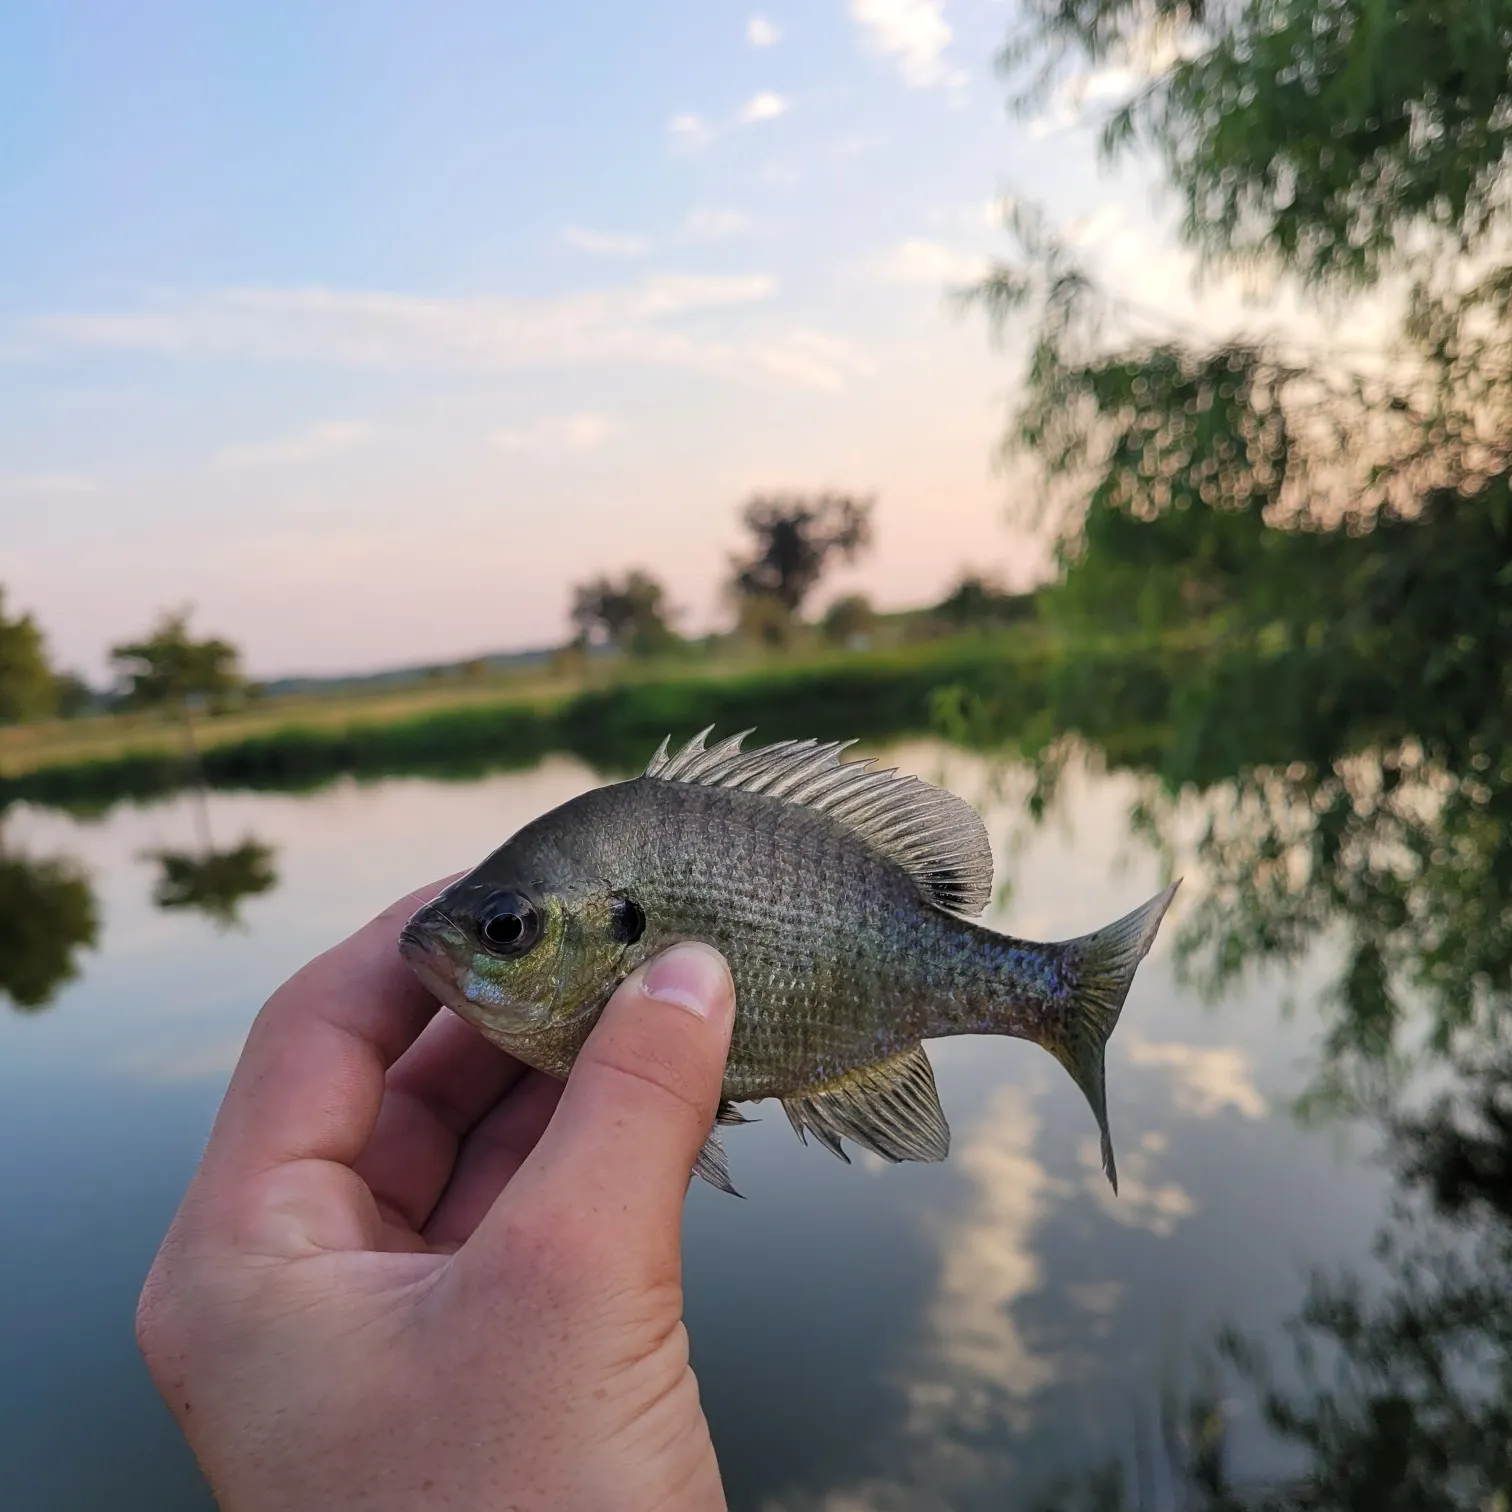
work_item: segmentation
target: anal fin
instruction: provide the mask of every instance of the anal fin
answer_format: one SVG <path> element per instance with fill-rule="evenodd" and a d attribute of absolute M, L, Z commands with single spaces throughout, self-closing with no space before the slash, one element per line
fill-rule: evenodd
<path fill-rule="evenodd" d="M 889 1059 L 851 1072 L 818 1089 L 782 1100 L 786 1112 L 801 1140 L 810 1134 L 844 1161 L 849 1161 L 841 1143 L 843 1137 L 893 1163 L 906 1161 L 937 1162 L 946 1159 L 950 1144 L 949 1128 L 940 1105 L 930 1063 L 921 1044 Z"/>

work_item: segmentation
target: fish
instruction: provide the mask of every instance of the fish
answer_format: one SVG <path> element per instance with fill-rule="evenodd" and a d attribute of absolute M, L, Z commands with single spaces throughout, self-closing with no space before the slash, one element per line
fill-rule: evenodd
<path fill-rule="evenodd" d="M 750 729 L 708 746 L 709 727 L 673 753 L 666 738 L 640 776 L 587 791 L 530 822 L 411 916 L 401 931 L 398 951 L 428 989 L 491 1042 L 528 1065 L 564 1081 L 611 994 L 641 964 L 679 941 L 704 941 L 726 956 L 735 988 L 736 1010 L 718 1111 L 693 1173 L 737 1196 L 719 1128 L 750 1121 L 737 1105 L 777 1099 L 803 1144 L 812 1138 L 849 1164 L 845 1141 L 892 1163 L 944 1161 L 951 1138 L 923 1041 L 959 1035 L 1000 1035 L 1035 1042 L 1057 1059 L 1081 1090 L 1098 1124 L 1103 1169 L 1116 1194 L 1117 1170 L 1107 1111 L 1105 1047 L 1180 880 L 1116 922 L 1077 938 L 1049 944 L 1017 939 L 976 922 L 992 894 L 993 856 L 983 820 L 963 798 L 908 774 L 843 754 L 857 741 L 786 740 L 746 750 Z"/>

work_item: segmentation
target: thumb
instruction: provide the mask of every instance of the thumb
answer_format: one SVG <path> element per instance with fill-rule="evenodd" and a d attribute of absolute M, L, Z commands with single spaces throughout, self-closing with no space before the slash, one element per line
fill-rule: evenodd
<path fill-rule="evenodd" d="M 629 976 L 609 1001 L 577 1059 L 550 1125 L 507 1194 L 522 1202 L 570 1202 L 581 1223 L 593 1227 L 625 1260 L 627 1247 L 654 1270 L 677 1265 L 682 1210 L 693 1162 L 714 1124 L 735 1011 L 733 983 L 725 959 L 706 943 L 686 942 L 672 947 Z"/>

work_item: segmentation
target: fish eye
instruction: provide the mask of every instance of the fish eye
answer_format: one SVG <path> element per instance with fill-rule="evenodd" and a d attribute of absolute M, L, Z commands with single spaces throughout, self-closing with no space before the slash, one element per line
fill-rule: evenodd
<path fill-rule="evenodd" d="M 614 937 L 625 944 L 636 943 L 644 933 L 646 923 L 644 912 L 634 900 L 628 897 L 621 896 L 615 898 L 611 906 Z"/>
<path fill-rule="evenodd" d="M 492 953 L 507 957 L 523 955 L 537 942 L 540 934 L 540 915 L 530 900 L 516 892 L 501 892 L 490 897 L 479 912 L 479 935 Z"/>

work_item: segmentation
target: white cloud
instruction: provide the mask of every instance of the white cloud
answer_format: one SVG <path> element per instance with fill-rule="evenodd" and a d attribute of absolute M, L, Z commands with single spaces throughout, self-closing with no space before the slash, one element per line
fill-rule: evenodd
<path fill-rule="evenodd" d="M 1210 1118 L 1229 1107 L 1248 1119 L 1261 1119 L 1266 1113 L 1266 1102 L 1255 1085 L 1246 1056 L 1236 1048 L 1201 1048 L 1179 1043 L 1153 1043 L 1134 1037 L 1127 1045 L 1128 1056 L 1136 1065 L 1165 1067 L 1172 1073 L 1174 1105 L 1182 1112 L 1198 1118 Z"/>
<path fill-rule="evenodd" d="M 671 118 L 667 128 L 669 136 L 676 145 L 686 148 L 696 148 L 707 144 L 715 135 L 712 126 L 696 113 L 682 113 Z"/>
<path fill-rule="evenodd" d="M 235 468 L 305 462 L 342 454 L 370 440 L 374 434 L 373 427 L 364 421 L 331 421 L 314 425 L 291 436 L 269 442 L 229 447 L 220 452 L 216 459 L 220 465 Z"/>
<path fill-rule="evenodd" d="M 328 290 L 231 289 L 165 303 L 149 311 L 40 317 L 26 323 L 27 334 L 45 346 L 139 352 L 178 358 L 322 363 L 365 368 L 497 371 L 596 364 L 653 365 L 735 376 L 763 376 L 808 387 L 839 389 L 847 376 L 867 369 L 843 342 L 804 328 L 740 339 L 678 328 L 682 317 L 740 309 L 769 301 L 777 289 L 769 275 L 660 275 L 629 285 L 532 300 L 501 297 L 431 298 L 390 293 Z"/>
<path fill-rule="evenodd" d="M 59 497 L 89 495 L 99 491 L 98 481 L 86 475 L 60 472 L 0 475 L 0 494 L 14 496 L 37 497 Z"/>
<path fill-rule="evenodd" d="M 495 432 L 491 440 L 498 449 L 513 454 L 548 456 L 589 453 L 597 450 L 625 433 L 624 424 L 613 417 L 591 413 L 577 413 L 568 415 L 544 417 L 523 428 L 510 428 Z"/>
<path fill-rule="evenodd" d="M 916 238 L 899 243 L 878 258 L 873 266 L 876 276 L 890 283 L 964 284 L 976 281 L 985 275 L 989 265 L 987 258 L 958 251 L 939 243 Z"/>
<path fill-rule="evenodd" d="M 763 91 L 752 97 L 741 109 L 738 119 L 745 124 L 750 124 L 779 117 L 788 112 L 790 104 L 782 95 L 768 91 Z"/>
<path fill-rule="evenodd" d="M 1154 1169 L 1168 1148 L 1168 1140 L 1160 1132 L 1145 1132 L 1134 1152 L 1120 1155 L 1118 1162 L 1119 1188 L 1115 1195 L 1102 1170 L 1100 1143 L 1093 1137 L 1081 1141 L 1078 1154 L 1085 1173 L 1086 1188 L 1106 1215 L 1126 1227 L 1144 1229 L 1160 1237 L 1170 1237 L 1180 1222 L 1196 1213 L 1196 1202 L 1176 1181 L 1159 1181 Z"/>
<path fill-rule="evenodd" d="M 758 14 L 751 17 L 747 23 L 746 34 L 748 42 L 755 48 L 766 48 L 775 45 L 781 38 L 782 34 L 780 29 L 766 17 Z"/>
<path fill-rule="evenodd" d="M 650 250 L 651 244 L 646 238 L 632 234 L 606 233 L 571 225 L 562 228 L 561 236 L 563 241 L 581 250 L 604 255 L 627 257 L 643 256 Z"/>
<path fill-rule="evenodd" d="M 944 0 L 851 0 L 850 15 L 864 32 L 872 49 L 895 60 L 906 83 L 913 88 L 940 86 L 958 88 L 966 80 L 962 72 L 949 66 L 943 56 L 953 34 L 944 17 Z"/>
<path fill-rule="evenodd" d="M 684 224 L 686 234 L 692 239 L 700 241 L 714 241 L 725 240 L 748 233 L 755 228 L 750 216 L 740 211 L 725 209 L 700 208 L 689 213 Z"/>
<path fill-rule="evenodd" d="M 1060 1190 L 1034 1154 L 1040 1122 L 1030 1097 L 1020 1088 L 1004 1087 L 995 1094 L 984 1117 L 951 1158 L 973 1186 L 972 1201 L 941 1235 L 939 1287 L 927 1310 L 934 1356 L 912 1369 L 909 1390 L 911 1431 L 924 1441 L 935 1441 L 947 1426 L 957 1431 L 983 1428 L 1006 1411 L 1014 1417 L 1026 1401 L 1056 1378 L 1056 1361 L 1038 1352 L 1019 1324 L 1015 1305 L 1042 1288 L 1046 1279 L 1035 1248 L 1035 1236 Z"/>

